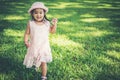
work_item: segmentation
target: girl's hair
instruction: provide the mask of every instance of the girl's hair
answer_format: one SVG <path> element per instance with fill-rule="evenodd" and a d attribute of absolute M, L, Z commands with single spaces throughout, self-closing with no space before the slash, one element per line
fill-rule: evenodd
<path fill-rule="evenodd" d="M 47 15 L 44 15 L 44 16 L 45 20 L 51 21 L 45 16 Z"/>
<path fill-rule="evenodd" d="M 44 20 L 50 21 L 47 17 L 45 13 L 44 15 L 43 21 Z M 34 8 L 31 12 L 32 20 L 35 20 L 33 16 L 33 13 L 35 9 Z M 43 8 L 44 14 L 45 12 L 45 10 Z"/>

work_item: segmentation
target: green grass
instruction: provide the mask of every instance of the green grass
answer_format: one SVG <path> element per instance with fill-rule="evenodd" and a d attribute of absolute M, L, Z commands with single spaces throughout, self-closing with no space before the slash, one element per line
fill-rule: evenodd
<path fill-rule="evenodd" d="M 53 58 L 53 62 L 49 63 L 48 66 L 48 75 L 47 73 L 48 80 L 120 80 L 120 23 L 119 25 L 120 17 L 120 1 L 118 0 L 115 1 L 113 0 L 62 0 L 42 0 L 45 4 L 45 5 L 49 7 L 49 11 L 47 15 L 49 19 L 53 19 L 51 18 L 56 17 L 58 18 L 58 24 L 57 33 L 52 35 L 50 35 L 50 41 L 52 50 Z M 39 80 L 41 75 L 41 71 L 36 72 L 34 69 L 35 68 L 27 69 L 23 65 L 23 60 L 26 53 L 26 49 L 24 44 L 23 41 L 24 32 L 26 27 L 26 24 L 30 17 L 27 11 L 31 5 L 35 0 L 1 0 L 0 3 L 0 9 L 1 7 L 0 14 L 0 80 Z"/>

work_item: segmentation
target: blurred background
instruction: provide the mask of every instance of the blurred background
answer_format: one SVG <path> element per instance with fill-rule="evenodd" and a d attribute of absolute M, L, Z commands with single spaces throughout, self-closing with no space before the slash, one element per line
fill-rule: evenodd
<path fill-rule="evenodd" d="M 27 12 L 28 10 L 35 1 L 41 1 L 49 8 L 49 12 L 47 14 L 48 19 L 50 20 L 53 18 L 58 18 L 58 25 L 56 34 L 50 34 L 49 39 L 50 37 L 50 42 L 52 50 L 53 60 L 53 62 L 49 63 L 48 66 L 48 75 L 47 73 L 48 80 L 120 80 L 120 0 L 0 0 L 0 80 L 40 80 L 41 72 L 41 70 L 40 70 L 36 72 L 34 68 L 34 67 L 30 69 L 26 69 L 23 65 L 23 60 L 26 53 L 26 48 L 24 44 L 23 38 L 27 23 L 31 18 L 29 14 Z"/>

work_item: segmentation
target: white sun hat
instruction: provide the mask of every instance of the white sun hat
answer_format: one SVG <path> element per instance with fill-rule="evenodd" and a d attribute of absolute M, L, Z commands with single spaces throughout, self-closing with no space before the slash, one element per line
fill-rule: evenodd
<path fill-rule="evenodd" d="M 45 14 L 46 13 L 48 12 L 48 8 L 43 4 L 45 3 L 39 2 L 34 2 L 31 7 L 28 11 L 28 13 L 32 14 L 31 13 L 31 11 L 37 8 L 40 8 L 45 10 Z"/>

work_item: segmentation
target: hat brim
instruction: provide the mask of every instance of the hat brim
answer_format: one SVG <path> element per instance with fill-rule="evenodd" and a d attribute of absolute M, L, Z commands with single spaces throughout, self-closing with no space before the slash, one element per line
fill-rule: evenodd
<path fill-rule="evenodd" d="M 37 7 L 32 7 L 28 10 L 28 14 L 29 12 L 31 15 L 31 11 L 35 9 L 40 8 L 45 10 L 45 14 L 46 13 L 48 12 L 48 8 L 47 7 L 35 6 Z"/>

